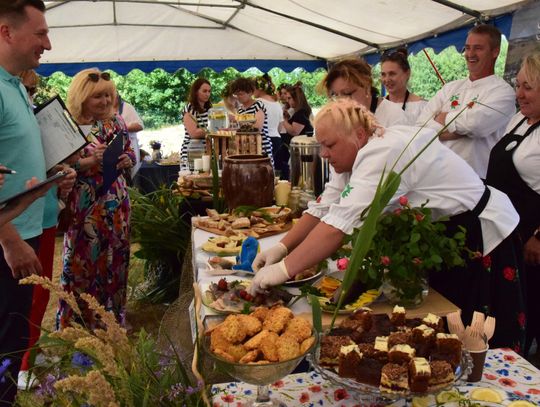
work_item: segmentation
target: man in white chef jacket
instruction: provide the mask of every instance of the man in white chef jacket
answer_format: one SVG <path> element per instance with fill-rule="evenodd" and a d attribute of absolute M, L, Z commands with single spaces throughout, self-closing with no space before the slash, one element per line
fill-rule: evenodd
<path fill-rule="evenodd" d="M 430 127 L 439 131 L 443 126 L 448 125 L 447 130 L 439 136 L 441 141 L 468 162 L 481 178 L 485 178 L 491 149 L 502 136 L 507 124 L 515 111 L 515 94 L 511 86 L 502 79 L 494 74 L 495 63 L 500 51 L 501 33 L 495 26 L 483 24 L 470 29 L 463 54 L 470 74 L 468 78 L 447 83 L 428 103 L 418 118 L 417 125 Z"/>

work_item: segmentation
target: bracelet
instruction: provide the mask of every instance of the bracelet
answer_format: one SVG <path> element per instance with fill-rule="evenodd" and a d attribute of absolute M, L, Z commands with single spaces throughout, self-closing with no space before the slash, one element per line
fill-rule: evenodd
<path fill-rule="evenodd" d="M 78 160 L 73 164 L 71 165 L 71 169 L 72 168 L 77 172 L 79 172 L 81 168 L 80 160 Z"/>

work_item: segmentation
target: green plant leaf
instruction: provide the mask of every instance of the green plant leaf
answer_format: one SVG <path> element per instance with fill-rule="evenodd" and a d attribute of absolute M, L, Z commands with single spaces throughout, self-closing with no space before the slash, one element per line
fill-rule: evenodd
<path fill-rule="evenodd" d="M 311 303 L 312 312 L 312 316 L 313 326 L 315 330 L 318 334 L 322 333 L 323 329 L 322 328 L 322 313 L 320 305 L 318 298 L 313 295 L 309 294 L 310 303 Z"/>

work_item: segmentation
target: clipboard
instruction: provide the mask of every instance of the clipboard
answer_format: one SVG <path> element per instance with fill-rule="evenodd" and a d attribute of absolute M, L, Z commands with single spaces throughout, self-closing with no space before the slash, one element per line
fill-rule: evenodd
<path fill-rule="evenodd" d="M 25 195 L 30 193 L 36 190 L 61 178 L 65 177 L 69 173 L 66 171 L 60 171 L 54 175 L 35 185 L 34 186 L 16 194 L 6 198 L 0 202 L 0 208 L 20 198 Z"/>
<path fill-rule="evenodd" d="M 57 94 L 51 99 L 35 108 L 34 113 L 39 125 L 45 160 L 46 170 L 48 171 L 58 164 L 64 161 L 70 156 L 89 144 L 82 130 L 76 123 L 62 100 Z"/>
<path fill-rule="evenodd" d="M 124 153 L 123 137 L 121 134 L 117 134 L 109 144 L 103 154 L 103 160 L 102 164 L 103 172 L 103 183 L 101 187 L 101 193 L 107 192 L 108 190 L 121 173 L 116 167 L 119 161 L 119 156 Z"/>

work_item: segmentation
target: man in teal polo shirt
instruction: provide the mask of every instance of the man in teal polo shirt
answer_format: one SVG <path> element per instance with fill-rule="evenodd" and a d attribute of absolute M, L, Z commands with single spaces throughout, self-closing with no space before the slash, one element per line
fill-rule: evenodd
<path fill-rule="evenodd" d="M 38 67 L 42 52 L 51 49 L 44 13 L 46 8 L 41 0 L 0 0 L 0 163 L 18 172 L 6 178 L 4 185 L 0 192 L 0 199 L 24 189 L 26 180 L 35 177 L 41 180 L 46 178 L 45 164 L 39 129 L 29 98 L 17 75 L 24 70 Z M 28 318 L 32 297 L 32 286 L 18 286 L 18 278 L 41 272 L 41 265 L 36 255 L 37 243 L 42 231 L 44 200 L 39 198 L 18 217 L 0 228 L 0 363 L 4 366 L 8 366 L 9 374 L 0 381 L 0 405 L 11 405 L 16 394 L 16 382 L 22 355 L 27 345 L 28 331 Z"/>

